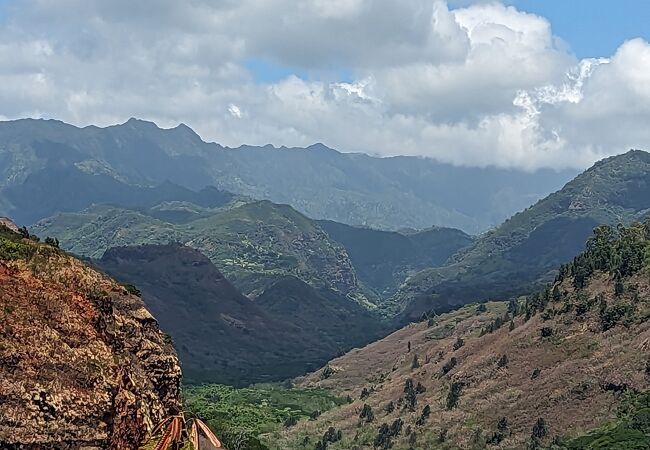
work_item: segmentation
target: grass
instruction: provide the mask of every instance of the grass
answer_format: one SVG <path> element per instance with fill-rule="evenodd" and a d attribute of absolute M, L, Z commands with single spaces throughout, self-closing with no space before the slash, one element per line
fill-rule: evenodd
<path fill-rule="evenodd" d="M 226 447 L 232 450 L 240 449 L 266 449 L 265 445 L 259 440 L 258 436 L 282 429 L 286 423 L 296 420 L 305 419 L 346 403 L 346 399 L 335 396 L 325 389 L 296 389 L 278 384 L 262 384 L 244 388 L 235 388 L 230 386 L 215 384 L 187 385 L 184 390 L 185 409 L 190 417 L 198 417 L 206 421 L 224 442 Z"/>
<path fill-rule="evenodd" d="M 570 450 L 633 450 L 650 449 L 650 392 L 642 393 L 628 393 L 621 405 L 618 412 L 619 420 L 582 436 L 572 439 L 562 444 L 562 448 Z"/>

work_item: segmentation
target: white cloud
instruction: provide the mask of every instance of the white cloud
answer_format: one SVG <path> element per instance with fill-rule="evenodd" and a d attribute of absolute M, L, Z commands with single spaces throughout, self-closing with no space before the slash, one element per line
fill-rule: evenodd
<path fill-rule="evenodd" d="M 456 1 L 452 10 L 443 0 L 273 0 L 169 1 L 31 0 L 18 3 L 0 30 L 0 117 L 46 116 L 81 124 L 109 125 L 136 115 L 169 127 L 183 121 L 197 130 L 204 138 L 232 146 L 242 144 L 306 145 L 319 141 L 346 151 L 361 151 L 383 155 L 407 154 L 429 156 L 458 164 L 516 167 L 583 167 L 605 155 L 622 152 L 631 147 L 650 149 L 650 44 L 639 39 L 623 43 L 616 53 L 597 60 L 577 60 L 553 34 L 547 19 L 495 2 Z M 255 58 L 296 68 L 296 73 L 310 73 L 312 82 L 292 75 L 276 82 L 256 82 L 245 63 Z M 336 79 L 339 72 L 347 73 L 353 79 Z"/>

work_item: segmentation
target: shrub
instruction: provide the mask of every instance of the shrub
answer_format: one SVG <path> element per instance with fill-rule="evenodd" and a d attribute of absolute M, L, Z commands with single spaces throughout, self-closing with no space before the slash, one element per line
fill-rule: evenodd
<path fill-rule="evenodd" d="M 554 332 L 552 328 L 548 327 L 542 327 L 540 331 L 541 337 L 546 338 L 544 337 L 549 337 L 553 336 Z"/>
<path fill-rule="evenodd" d="M 327 365 L 326 365 L 320 375 L 320 379 L 323 380 L 327 379 L 334 375 L 336 372 L 331 366 Z"/>
<path fill-rule="evenodd" d="M 445 375 L 451 371 L 457 364 L 457 361 L 455 357 L 452 357 L 448 362 L 443 365 L 442 370 L 443 375 Z"/>
<path fill-rule="evenodd" d="M 453 346 L 453 350 L 455 351 L 459 349 L 465 345 L 464 340 L 460 337 L 458 337 Z"/>
<path fill-rule="evenodd" d="M 506 354 L 505 354 L 501 356 L 497 363 L 497 366 L 500 368 L 506 367 L 508 363 L 508 359 Z"/>

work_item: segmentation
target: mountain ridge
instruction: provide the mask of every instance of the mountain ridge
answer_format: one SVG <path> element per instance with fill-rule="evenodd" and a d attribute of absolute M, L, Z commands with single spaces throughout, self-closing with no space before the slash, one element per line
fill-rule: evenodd
<path fill-rule="evenodd" d="M 222 190 L 254 198 L 289 204 L 312 218 L 333 220 L 354 225 L 366 225 L 381 229 L 427 228 L 433 225 L 460 228 L 470 232 L 478 232 L 498 223 L 516 211 L 553 190 L 572 176 L 575 172 L 544 170 L 533 173 L 497 168 L 464 168 L 417 157 L 378 158 L 364 154 L 342 153 L 318 143 L 305 148 L 243 146 L 231 148 L 205 142 L 188 127 L 161 129 L 155 123 L 136 120 L 104 128 L 92 126 L 81 128 L 51 120 L 20 119 L 0 123 L 0 212 L 8 216 L 11 203 L 5 199 L 2 190 L 20 185 L 29 174 L 48 169 L 57 164 L 81 168 L 89 173 L 104 173 L 126 184 L 154 186 L 167 180 L 195 191 L 212 184 Z M 465 189 L 471 180 L 476 189 Z"/>
<path fill-rule="evenodd" d="M 650 153 L 639 150 L 632 151 L 602 160 L 566 184 L 563 188 L 513 216 L 495 229 L 484 234 L 471 245 L 453 256 L 446 267 L 427 269 L 412 276 L 396 295 L 395 302 L 406 307 L 402 317 L 413 319 L 431 309 L 441 311 L 473 301 L 504 298 L 525 293 L 530 287 L 553 278 L 557 266 L 569 260 L 579 253 L 594 227 L 601 224 L 627 223 L 644 218 L 650 210 Z"/>

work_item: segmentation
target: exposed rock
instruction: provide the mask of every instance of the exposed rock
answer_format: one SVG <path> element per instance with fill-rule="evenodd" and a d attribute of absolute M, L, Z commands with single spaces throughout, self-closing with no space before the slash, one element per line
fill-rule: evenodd
<path fill-rule="evenodd" d="M 48 246 L 20 239 L 1 227 L 2 239 L 0 245 L 14 244 L 30 249 L 28 257 L 0 261 L 0 448 L 42 449 L 136 449 L 155 425 L 165 417 L 180 412 L 180 366 L 170 341 L 159 329 L 156 321 L 138 297 L 130 294 L 117 283 L 73 258 Z"/>
<path fill-rule="evenodd" d="M 14 232 L 18 233 L 19 229 L 17 225 L 10 219 L 6 217 L 0 216 L 0 225 L 2 225 Z"/>

